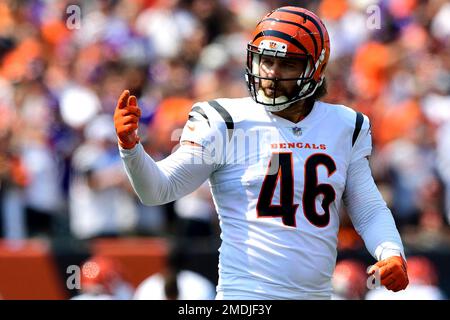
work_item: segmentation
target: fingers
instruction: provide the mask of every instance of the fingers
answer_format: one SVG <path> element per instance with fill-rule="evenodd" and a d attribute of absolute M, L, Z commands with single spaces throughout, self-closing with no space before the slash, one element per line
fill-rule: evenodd
<path fill-rule="evenodd" d="M 387 265 L 389 263 L 385 260 L 383 260 L 378 262 L 374 265 L 377 266 L 379 268 L 381 268 Z"/>
<path fill-rule="evenodd" d="M 393 257 L 392 258 L 386 259 L 386 263 L 381 267 L 379 271 L 381 283 L 383 285 L 389 290 L 396 292 L 405 289 L 409 283 L 407 274 L 406 265 L 402 257 Z"/>
<path fill-rule="evenodd" d="M 381 279 L 381 284 L 387 288 L 390 289 L 392 285 L 396 282 L 397 278 L 397 277 L 392 274 L 391 274 L 388 276 L 384 277 L 384 279 Z"/>
<path fill-rule="evenodd" d="M 133 148 L 140 139 L 137 133 L 139 119 L 141 115 L 141 111 L 137 104 L 137 100 L 134 95 L 130 96 L 130 90 L 124 90 L 119 98 L 118 102 L 117 107 L 114 113 L 114 122 L 116 133 L 118 137 L 119 144 L 122 148 L 129 149 Z"/>
<path fill-rule="evenodd" d="M 369 269 L 368 274 L 371 275 L 373 275 L 377 269 L 380 275 L 382 274 L 382 271 L 386 270 L 386 268 L 387 262 L 383 260 L 378 262 Z"/>
<path fill-rule="evenodd" d="M 387 265 L 379 269 L 379 273 L 381 281 L 382 281 L 387 278 L 392 274 L 392 270 L 391 266 Z"/>
<path fill-rule="evenodd" d="M 140 118 L 141 114 L 141 110 L 137 107 L 134 106 L 130 106 L 125 109 L 121 109 L 116 112 L 116 116 L 125 117 L 123 116 L 133 115 L 139 118 Z"/>
<path fill-rule="evenodd" d="M 137 101 L 136 96 L 132 95 L 130 97 L 130 91 L 128 90 L 124 90 L 119 98 L 118 103 L 118 108 L 121 109 L 136 110 L 140 110 L 138 106 L 137 105 Z"/>
<path fill-rule="evenodd" d="M 128 99 L 127 104 L 130 106 L 137 106 L 137 101 L 135 96 L 133 95 L 131 96 L 129 96 Z"/>
<path fill-rule="evenodd" d="M 407 273 L 407 269 L 406 262 L 400 257 L 394 256 L 378 262 L 375 265 L 371 266 L 368 272 L 369 275 L 376 273 L 379 278 L 380 283 L 388 289 L 392 291 L 397 292 L 406 288 L 409 282 Z"/>
<path fill-rule="evenodd" d="M 118 103 L 118 108 L 121 109 L 125 108 L 129 99 L 130 94 L 129 90 L 124 90 L 119 98 Z"/>
<path fill-rule="evenodd" d="M 392 291 L 397 292 L 401 290 L 407 289 L 406 288 L 409 283 L 409 281 L 407 278 L 406 280 L 400 281 L 396 286 L 391 289 Z"/>
<path fill-rule="evenodd" d="M 122 125 L 125 125 L 133 123 L 137 124 L 139 120 L 135 115 L 130 115 L 126 116 L 123 116 L 120 121 L 121 121 Z"/>
<path fill-rule="evenodd" d="M 127 134 L 128 135 L 134 132 L 134 131 L 138 129 L 138 127 L 137 123 L 132 123 L 121 126 L 121 130 L 122 132 Z"/>
<path fill-rule="evenodd" d="M 383 285 L 389 290 L 393 290 L 391 291 L 397 292 L 406 288 L 409 282 L 405 277 L 399 276 L 393 276 L 393 275 L 382 281 L 382 285 Z"/>

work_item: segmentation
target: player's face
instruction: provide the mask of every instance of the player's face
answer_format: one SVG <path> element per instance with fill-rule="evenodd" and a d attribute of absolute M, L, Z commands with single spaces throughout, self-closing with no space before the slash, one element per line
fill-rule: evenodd
<path fill-rule="evenodd" d="M 298 78 L 303 74 L 305 67 L 305 61 L 297 59 L 291 59 L 279 58 L 268 56 L 262 56 L 260 63 L 260 74 L 262 77 L 275 78 Z M 292 97 L 298 88 L 296 79 L 291 81 L 278 81 L 276 92 L 276 97 L 283 96 Z M 273 98 L 274 96 L 275 82 L 269 79 L 261 79 L 261 87 L 267 97 Z"/>

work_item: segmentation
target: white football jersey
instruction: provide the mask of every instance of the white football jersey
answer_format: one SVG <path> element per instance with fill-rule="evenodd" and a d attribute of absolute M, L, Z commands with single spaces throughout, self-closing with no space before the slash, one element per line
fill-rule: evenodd
<path fill-rule="evenodd" d="M 350 163 L 370 155 L 372 146 L 369 121 L 367 117 L 345 106 L 316 102 L 311 112 L 300 122 L 294 123 L 270 113 L 250 98 L 236 99 L 219 99 L 194 105 L 191 111 L 180 140 L 196 142 L 209 150 L 215 162 L 215 169 L 209 179 L 215 205 L 220 219 L 222 244 L 220 248 L 218 298 L 267 298 L 290 299 L 329 298 L 332 292 L 331 281 L 337 254 L 337 235 L 339 227 L 339 212 L 346 183 L 347 169 Z"/>

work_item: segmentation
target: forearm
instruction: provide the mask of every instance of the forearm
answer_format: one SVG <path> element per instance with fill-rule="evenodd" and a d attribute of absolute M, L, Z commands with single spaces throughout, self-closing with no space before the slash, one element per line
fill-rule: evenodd
<path fill-rule="evenodd" d="M 205 155 L 201 147 L 182 146 L 174 153 L 162 161 L 156 162 L 146 153 L 141 144 L 137 144 L 135 148 L 128 150 L 119 148 L 126 172 L 132 186 L 142 203 L 149 205 L 161 205 L 175 200 L 197 189 L 209 176 L 213 169 L 213 165 L 205 161 Z"/>
<path fill-rule="evenodd" d="M 378 261 L 394 255 L 404 255 L 402 242 L 394 221 L 392 214 L 382 197 L 373 179 L 367 159 L 361 159 L 350 165 L 348 171 L 346 189 L 344 195 L 344 202 L 347 208 L 350 217 L 356 230 L 364 240 L 367 249 Z"/>

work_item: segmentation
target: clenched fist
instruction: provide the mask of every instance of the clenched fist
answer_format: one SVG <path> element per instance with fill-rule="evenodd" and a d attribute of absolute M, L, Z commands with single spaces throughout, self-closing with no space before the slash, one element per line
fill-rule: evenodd
<path fill-rule="evenodd" d="M 119 145 L 125 149 L 131 149 L 138 143 L 140 139 L 137 133 L 139 119 L 141 115 L 141 110 L 137 105 L 137 101 L 135 96 L 130 94 L 129 90 L 124 90 L 119 99 L 115 110 L 114 117 L 114 123 Z"/>
<path fill-rule="evenodd" d="M 368 274 L 370 275 L 374 274 L 377 268 L 380 276 L 381 284 L 385 286 L 386 288 L 395 292 L 402 290 L 406 288 L 409 282 L 407 271 L 407 266 L 405 261 L 402 257 L 398 256 L 393 256 L 386 259 L 380 261 L 370 268 Z"/>

